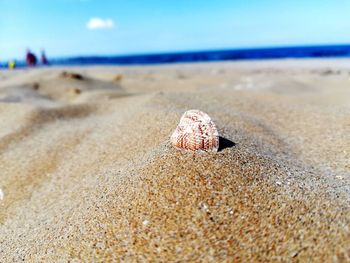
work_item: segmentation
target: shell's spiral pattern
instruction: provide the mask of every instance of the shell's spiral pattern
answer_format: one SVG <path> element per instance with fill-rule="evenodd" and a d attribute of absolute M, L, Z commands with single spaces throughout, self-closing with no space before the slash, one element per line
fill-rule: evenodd
<path fill-rule="evenodd" d="M 170 140 L 173 145 L 178 148 L 194 151 L 198 151 L 199 150 L 209 152 L 217 152 L 219 147 L 219 135 L 217 129 L 215 125 L 209 116 L 205 113 L 199 110 L 189 110 L 184 113 L 180 120 L 179 124 L 171 136 Z"/>

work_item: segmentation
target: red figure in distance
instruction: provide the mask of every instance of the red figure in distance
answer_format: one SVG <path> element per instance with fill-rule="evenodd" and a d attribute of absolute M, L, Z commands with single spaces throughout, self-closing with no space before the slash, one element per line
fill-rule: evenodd
<path fill-rule="evenodd" d="M 32 53 L 31 53 L 29 49 L 27 49 L 26 58 L 26 62 L 28 66 L 35 66 L 37 62 L 37 60 L 36 56 Z"/>

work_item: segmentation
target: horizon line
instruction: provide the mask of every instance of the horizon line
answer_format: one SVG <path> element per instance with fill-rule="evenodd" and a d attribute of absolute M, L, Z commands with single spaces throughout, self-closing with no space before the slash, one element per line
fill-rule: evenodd
<path fill-rule="evenodd" d="M 196 49 L 196 50 L 191 49 L 185 50 L 174 50 L 154 52 L 135 52 L 131 53 L 111 54 L 82 54 L 62 56 L 57 56 L 49 58 L 50 61 L 57 61 L 55 62 L 64 61 L 78 59 L 88 59 L 94 58 L 98 59 L 109 58 L 122 58 L 145 57 L 149 57 L 161 55 L 169 55 L 192 54 L 196 54 L 214 52 L 224 52 L 247 51 L 255 51 L 274 50 L 297 49 L 304 48 L 302 49 L 313 48 L 329 48 L 346 47 L 350 48 L 350 41 L 349 43 L 333 44 L 310 44 L 304 45 L 300 44 L 296 45 L 281 45 L 275 46 L 271 45 L 255 46 L 242 47 L 228 48 Z M 21 58 L 22 59 L 14 59 L 0 60 L 0 64 L 6 63 L 9 61 L 14 60 L 20 63 L 24 62 L 26 60 Z"/>

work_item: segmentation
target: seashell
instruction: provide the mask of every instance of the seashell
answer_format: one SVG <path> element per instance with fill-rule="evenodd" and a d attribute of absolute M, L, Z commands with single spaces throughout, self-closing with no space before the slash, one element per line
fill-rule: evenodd
<path fill-rule="evenodd" d="M 174 147 L 178 148 L 192 151 L 196 151 L 217 152 L 219 147 L 219 135 L 217 129 L 215 125 L 209 116 L 205 113 L 199 110 L 189 110 L 184 113 L 180 120 L 180 122 L 175 130 L 171 136 L 170 140 Z"/>

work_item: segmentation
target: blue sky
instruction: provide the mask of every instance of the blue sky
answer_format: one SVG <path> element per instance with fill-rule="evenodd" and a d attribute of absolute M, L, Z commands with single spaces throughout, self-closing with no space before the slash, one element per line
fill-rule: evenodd
<path fill-rule="evenodd" d="M 44 47 L 49 57 L 58 57 L 80 55 L 111 55 L 191 50 L 204 50 L 213 49 L 297 45 L 350 43 L 350 0 L 344 0 L 238 0 L 95 0 L 0 0 L 0 60 L 12 58 L 22 58 L 27 47 L 31 48 L 37 54 Z"/>

